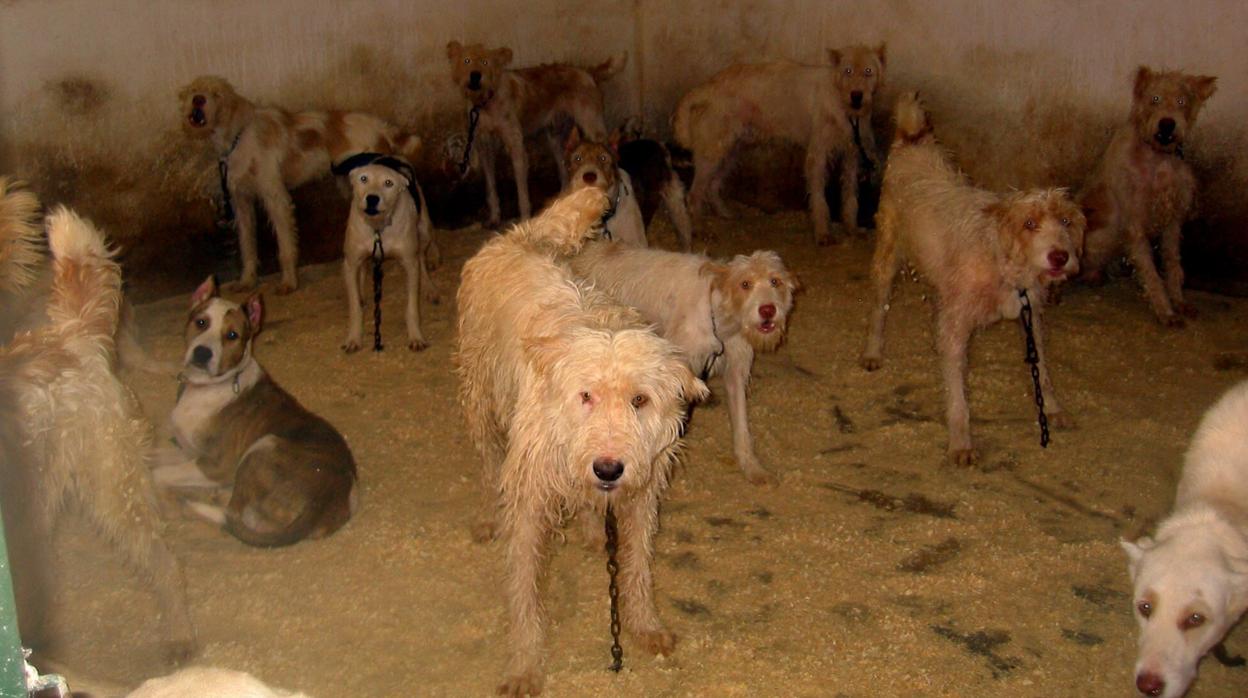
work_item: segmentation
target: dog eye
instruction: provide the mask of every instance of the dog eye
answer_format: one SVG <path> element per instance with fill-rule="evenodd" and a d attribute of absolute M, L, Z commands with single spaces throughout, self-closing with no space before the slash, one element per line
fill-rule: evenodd
<path fill-rule="evenodd" d="M 1183 98 L 1178 98 L 1177 101 L 1178 106 L 1184 106 L 1186 102 L 1187 101 Z"/>
<path fill-rule="evenodd" d="M 578 163 L 582 161 L 582 157 L 578 154 L 573 157 L 574 162 Z"/>
<path fill-rule="evenodd" d="M 1197 613 L 1193 613 L 1185 619 L 1181 624 L 1182 629 L 1186 630 L 1198 627 L 1204 624 L 1206 618 L 1201 614 Z"/>
<path fill-rule="evenodd" d="M 232 330 L 227 333 L 226 338 L 231 341 L 237 340 L 239 338 L 239 334 L 236 331 Z"/>
<path fill-rule="evenodd" d="M 1061 220 L 1061 224 L 1065 227 L 1069 227 L 1071 223 L 1071 220 L 1067 217 L 1063 217 Z"/>
<path fill-rule="evenodd" d="M 465 64 L 471 64 L 471 59 L 469 58 L 465 58 L 464 61 Z"/>
<path fill-rule="evenodd" d="M 1155 95 L 1151 98 L 1152 103 L 1156 104 L 1160 103 L 1161 99 L 1159 95 Z"/>
<path fill-rule="evenodd" d="M 750 290 L 752 283 L 747 280 L 741 282 L 740 287 L 744 290 Z"/>
<path fill-rule="evenodd" d="M 587 403 L 591 402 L 592 398 L 591 394 L 587 391 L 580 392 L 580 398 L 583 404 L 587 404 Z"/>
<path fill-rule="evenodd" d="M 869 76 L 873 75 L 873 69 L 868 67 L 869 68 L 865 68 L 863 72 L 865 76 Z"/>
<path fill-rule="evenodd" d="M 1035 230 L 1037 226 L 1036 227 L 1036 222 L 1031 218 L 1027 218 L 1024 223 L 1025 228 L 1029 230 Z"/>
<path fill-rule="evenodd" d="M 366 175 L 361 175 L 358 180 L 362 183 L 367 183 L 368 181 L 368 176 Z"/>
<path fill-rule="evenodd" d="M 388 179 L 384 181 L 384 186 L 388 188 L 393 188 L 394 184 L 393 180 Z"/>
<path fill-rule="evenodd" d="M 639 409 L 645 406 L 649 402 L 649 398 L 643 394 L 639 394 L 632 397 L 631 404 L 635 409 Z"/>
<path fill-rule="evenodd" d="M 852 75 L 853 71 L 853 67 L 846 67 L 844 71 L 845 75 Z"/>
<path fill-rule="evenodd" d="M 481 63 L 483 66 L 488 65 L 488 61 L 487 59 L 483 59 L 482 58 Z"/>
<path fill-rule="evenodd" d="M 599 156 L 599 161 L 604 163 L 607 162 L 607 158 L 605 154 Z"/>
<path fill-rule="evenodd" d="M 770 280 L 770 284 L 773 288 L 778 287 L 779 287 L 781 281 L 777 278 L 771 278 Z"/>
<path fill-rule="evenodd" d="M 195 322 L 196 328 L 202 329 L 206 327 L 208 323 L 205 318 L 198 318 Z"/>
<path fill-rule="evenodd" d="M 1152 610 L 1151 602 L 1146 601 L 1140 601 L 1136 607 L 1141 616 L 1147 619 L 1151 616 Z"/>

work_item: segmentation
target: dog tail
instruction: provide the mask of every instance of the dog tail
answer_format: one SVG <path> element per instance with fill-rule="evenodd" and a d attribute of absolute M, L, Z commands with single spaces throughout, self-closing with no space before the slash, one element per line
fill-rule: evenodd
<path fill-rule="evenodd" d="M 933 133 L 929 115 L 917 92 L 903 92 L 897 99 L 894 110 L 895 132 L 895 144 L 917 144 L 925 141 Z"/>
<path fill-rule="evenodd" d="M 394 154 L 404 159 L 409 163 L 417 163 L 423 144 L 420 136 L 412 133 L 404 132 L 399 132 L 394 142 Z"/>
<path fill-rule="evenodd" d="M 588 69 L 588 71 L 596 83 L 600 85 L 605 82 L 618 73 L 623 70 L 627 63 L 628 55 L 627 50 L 614 56 L 599 64 Z"/>
<path fill-rule="evenodd" d="M 326 509 L 331 492 L 326 487 L 305 497 L 298 514 L 286 526 L 274 521 L 254 521 L 254 519 L 265 518 L 264 514 L 257 514 L 255 510 L 261 505 L 257 501 L 247 502 L 236 508 L 233 501 L 228 509 L 222 510 L 218 507 L 200 504 L 197 513 L 221 525 L 225 531 L 244 543 L 252 546 L 270 548 L 292 545 L 308 537 L 320 523 Z M 239 496 L 236 489 L 234 497 Z"/>
<path fill-rule="evenodd" d="M 54 279 L 48 306 L 48 314 L 53 323 L 70 328 L 78 325 L 77 334 L 91 335 L 110 356 L 116 351 L 114 339 L 121 313 L 121 274 L 113 252 L 108 247 L 103 234 L 88 221 L 64 206 L 58 206 L 46 218 L 49 245 L 53 258 Z"/>
<path fill-rule="evenodd" d="M 556 199 L 549 207 L 535 217 L 515 225 L 508 234 L 522 244 L 532 249 L 551 252 L 558 255 L 571 255 L 579 252 L 584 243 L 593 238 L 600 232 L 602 219 L 608 204 L 608 198 L 602 190 L 592 187 L 586 187 Z"/>
<path fill-rule="evenodd" d="M 692 129 L 692 122 L 706 110 L 706 103 L 691 94 L 681 99 L 672 117 L 673 135 L 677 144 L 684 148 L 693 148 Z"/>
<path fill-rule="evenodd" d="M 0 177 L 0 292 L 18 292 L 28 287 L 34 280 L 43 257 L 42 232 L 38 224 L 40 204 L 36 196 L 23 188 L 22 183 L 7 177 Z"/>

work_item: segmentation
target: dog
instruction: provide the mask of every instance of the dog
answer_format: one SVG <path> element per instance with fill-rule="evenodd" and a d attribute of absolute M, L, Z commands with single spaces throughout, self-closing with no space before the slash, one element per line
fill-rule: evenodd
<path fill-rule="evenodd" d="M 120 269 L 102 234 L 88 222 L 61 206 L 45 219 L 53 265 L 47 308 L 48 322 L 34 330 L 21 332 L 0 349 L 0 493 L 23 644 L 38 647 L 47 642 L 45 616 L 49 608 L 50 542 L 58 516 L 71 503 L 154 590 L 159 604 L 167 661 L 177 664 L 195 653 L 197 642 L 188 607 L 182 570 L 163 538 L 148 463 L 152 445 L 151 430 L 133 393 L 114 374 L 115 337 L 122 305 Z M 0 205 L 0 279 L 7 283 L 27 272 L 11 268 L 23 258 L 15 252 L 38 234 L 30 217 L 19 213 L 29 201 L 13 199 L 27 194 L 7 191 Z"/>
<path fill-rule="evenodd" d="M 672 166 L 670 154 L 665 146 L 657 141 L 639 138 L 625 140 L 620 129 L 614 130 L 606 143 L 584 140 L 578 127 L 573 126 L 565 145 L 566 155 L 565 167 L 570 172 L 569 189 L 592 185 L 602 189 L 611 201 L 607 220 L 604 225 L 604 236 L 638 247 L 647 247 L 646 231 L 661 202 L 665 206 L 676 230 L 680 247 L 687 252 L 692 249 L 692 222 L 686 207 L 684 185 Z"/>
<path fill-rule="evenodd" d="M 499 140 L 511 158 L 516 183 L 520 219 L 526 219 L 532 214 L 528 186 L 528 157 L 524 143 L 524 137 L 544 131 L 559 173 L 561 189 L 567 187 L 567 173 L 564 167 L 561 138 L 557 130 L 565 121 L 571 121 L 594 140 L 605 140 L 607 133 L 604 121 L 601 85 L 623 69 L 628 60 L 625 52 L 589 69 L 562 64 L 545 64 L 525 69 L 506 69 L 514 57 L 511 48 L 486 49 L 482 44 L 463 45 L 456 40 L 446 45 L 452 79 L 479 118 L 475 138 L 479 141 L 491 135 Z M 495 152 L 491 143 L 483 142 L 472 152 L 485 177 L 490 227 L 498 227 L 502 221 L 495 179 Z"/>
<path fill-rule="evenodd" d="M 731 168 L 732 153 L 740 141 L 776 138 L 806 145 L 805 175 L 815 241 L 820 245 L 831 244 L 828 206 L 824 195 L 829 159 L 839 158 L 841 166 L 841 221 L 847 233 L 856 233 L 859 179 L 865 169 L 875 170 L 879 159 L 870 125 L 874 95 L 882 83 L 886 64 L 886 46 L 882 43 L 876 47 L 856 46 L 828 51 L 829 65 L 814 66 L 785 61 L 730 66 L 682 97 L 673 115 L 673 128 L 677 143 L 693 152 L 695 172 L 688 205 L 696 217 L 708 202 L 719 216 L 732 217 L 719 192 Z"/>
<path fill-rule="evenodd" d="M 1184 274 L 1180 257 L 1182 226 L 1193 214 L 1197 184 L 1191 167 L 1183 158 L 1183 146 L 1201 108 L 1216 90 L 1216 77 L 1187 75 L 1179 72 L 1155 72 L 1143 65 L 1136 71 L 1130 118 L 1116 130 L 1100 163 L 1077 198 L 1089 222 L 1082 278 L 1095 284 L 1103 279 L 1106 265 L 1123 254 L 1130 260 L 1157 319 L 1169 327 L 1183 327 L 1184 316 L 1195 317 L 1196 309 L 1183 299 Z M 1163 282 L 1154 263 L 1152 244 L 1159 239 L 1166 276 Z"/>
<path fill-rule="evenodd" d="M 545 546 L 565 513 L 576 513 L 600 525 L 608 505 L 619 517 L 620 562 L 619 581 L 622 626 L 650 653 L 671 654 L 677 638 L 661 623 L 654 604 L 651 567 L 658 502 L 679 447 L 686 402 L 706 397 L 706 387 L 688 368 L 677 349 L 645 327 L 635 312 L 576 282 L 559 258 L 579 251 L 604 211 L 608 200 L 597 188 L 583 188 L 557 200 L 542 214 L 489 241 L 465 264 L 459 292 L 457 370 L 460 380 L 460 399 L 472 440 L 483 458 L 486 492 L 495 494 L 483 510 L 484 525 L 478 525 L 477 539 L 487 539 L 495 519 L 505 541 L 511 656 L 501 694 L 536 695 L 543 686 L 541 658 L 545 624 L 538 589 Z"/>
<path fill-rule="evenodd" d="M 128 694 L 126 698 L 308 698 L 307 694 L 273 689 L 246 672 L 210 667 L 190 667 L 167 676 L 150 679 Z"/>
<path fill-rule="evenodd" d="M 1074 425 L 1057 400 L 1047 368 L 1041 321 L 1043 305 L 1048 289 L 1078 271 L 1086 223 L 1083 214 L 1063 189 L 1038 189 L 1002 195 L 973 187 L 935 140 L 929 118 L 916 93 L 900 95 L 895 108 L 896 131 L 884 175 L 880 207 L 876 217 L 877 237 L 871 272 L 876 297 L 860 365 L 870 372 L 882 366 L 883 334 L 893 280 L 901 266 L 908 261 L 934 286 L 937 294 L 937 336 L 946 390 L 949 458 L 958 465 L 972 465 L 976 457 L 970 438 L 970 417 L 965 395 L 968 344 L 975 330 L 1002 319 L 1017 319 L 1022 311 L 1020 291 L 1024 291 L 1031 306 L 1039 375 L 1050 425 L 1060 428 Z"/>
<path fill-rule="evenodd" d="M 1171 698 L 1183 695 L 1196 677 L 1198 663 L 1206 653 L 1217 645 L 1248 609 L 1248 383 L 1241 383 L 1228 391 L 1204 416 L 1188 449 L 1172 514 L 1160 523 L 1153 538 L 1144 537 L 1134 542 L 1121 541 L 1129 560 L 1136 620 L 1140 626 L 1139 655 L 1135 668 L 1135 685 L 1141 694 Z"/>
<path fill-rule="evenodd" d="M 754 484 L 775 484 L 777 478 L 762 466 L 754 450 L 749 427 L 746 396 L 755 353 L 775 350 L 784 339 L 795 292 L 800 286 L 797 277 L 786 269 L 776 252 L 758 251 L 750 255 L 738 255 L 728 262 L 713 261 L 705 256 L 664 251 L 627 249 L 620 243 L 595 242 L 587 245 L 570 263 L 574 273 L 624 304 L 638 309 L 645 320 L 655 325 L 660 335 L 681 349 L 691 370 L 705 378 L 723 373 L 736 461 L 747 479 Z"/>
<path fill-rule="evenodd" d="M 342 349 L 350 354 L 361 348 L 362 307 L 360 288 L 364 282 L 364 262 L 372 259 L 375 239 L 379 237 L 386 257 L 399 259 L 406 273 L 407 299 L 405 317 L 409 350 L 420 351 L 429 346 L 420 328 L 419 298 L 422 292 L 430 303 L 437 304 L 440 298 L 428 274 L 429 258 L 441 256 L 434 241 L 428 208 L 423 193 L 410 164 L 394 158 L 366 154 L 357 162 L 369 164 L 353 164 L 355 156 L 343 163 L 350 179 L 353 195 L 344 242 L 343 272 L 348 305 L 348 333 Z"/>
<path fill-rule="evenodd" d="M 326 537 L 344 525 L 356 509 L 356 463 L 343 437 L 326 421 L 308 411 L 274 382 L 253 356 L 253 341 L 262 329 L 263 301 L 257 293 L 240 305 L 220 297 L 215 278 L 209 277 L 193 292 L 185 334 L 187 346 L 179 396 L 169 421 L 183 461 L 165 463 L 153 470 L 157 483 L 166 488 L 226 488 L 230 494 L 227 508 L 200 502 L 188 502 L 191 509 L 248 545 L 264 547 L 287 546 L 304 539 Z"/>
<path fill-rule="evenodd" d="M 420 137 L 400 131 L 397 127 L 369 114 L 337 111 L 312 111 L 292 113 L 275 106 L 260 107 L 238 94 L 229 82 L 218 76 L 200 76 L 179 90 L 183 130 L 194 138 L 209 139 L 223 167 L 227 201 L 235 214 L 243 273 L 231 290 L 255 289 L 258 281 L 255 204 L 261 202 L 276 234 L 281 272 L 278 294 L 292 293 L 297 287 L 298 244 L 290 189 L 329 175 L 331 166 L 358 152 L 374 152 L 397 155 L 412 163 L 420 149 Z"/>

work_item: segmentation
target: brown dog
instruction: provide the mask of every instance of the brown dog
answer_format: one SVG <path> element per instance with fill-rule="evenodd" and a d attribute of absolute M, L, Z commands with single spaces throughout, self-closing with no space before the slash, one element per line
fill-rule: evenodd
<path fill-rule="evenodd" d="M 464 97 L 479 114 L 474 151 L 485 177 L 490 227 L 496 227 L 502 222 L 495 178 L 495 152 L 492 144 L 482 138 L 491 135 L 501 141 L 511 159 L 516 183 L 520 218 L 525 220 L 532 214 L 527 181 L 528 158 L 524 143 L 525 137 L 546 130 L 550 150 L 559 170 L 561 189 L 567 186 L 567 172 L 563 165 L 562 134 L 553 130 L 569 119 L 593 140 L 604 141 L 607 135 L 603 114 L 603 98 L 600 85 L 624 68 L 627 58 L 626 52 L 589 69 L 562 64 L 546 64 L 524 69 L 507 70 L 513 55 L 510 48 L 488 49 L 478 43 L 466 46 L 452 40 L 447 46 L 452 78 Z"/>
<path fill-rule="evenodd" d="M 1155 72 L 1141 65 L 1135 76 L 1131 114 L 1127 122 L 1117 129 L 1099 165 L 1078 198 L 1089 222 L 1083 261 L 1083 278 L 1096 283 L 1102 279 L 1106 264 L 1123 253 L 1131 262 L 1157 319 L 1168 326 L 1183 326 L 1182 314 L 1194 318 L 1196 310 L 1183 299 L 1184 274 L 1180 260 L 1181 228 L 1193 212 L 1197 184 L 1191 167 L 1183 159 L 1183 146 L 1204 102 L 1216 92 L 1216 77 L 1187 75 L 1179 72 Z M 1154 263 L 1152 243 L 1159 238 L 1166 276 L 1163 282 Z"/>

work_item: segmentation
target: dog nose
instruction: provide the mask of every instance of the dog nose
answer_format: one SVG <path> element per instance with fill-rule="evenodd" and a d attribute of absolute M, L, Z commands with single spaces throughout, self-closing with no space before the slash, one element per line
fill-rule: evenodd
<path fill-rule="evenodd" d="M 200 107 L 204 106 L 206 102 L 206 98 L 202 95 L 195 95 L 192 100 L 192 105 L 196 107 Z"/>
<path fill-rule="evenodd" d="M 1165 683 L 1163 679 L 1156 674 L 1149 672 L 1145 672 L 1138 675 L 1136 681 L 1136 686 L 1138 691 L 1143 694 L 1151 696 L 1160 696 L 1165 689 Z"/>
<path fill-rule="evenodd" d="M 582 179 L 587 184 L 592 185 L 596 182 L 597 178 L 597 174 L 591 171 L 583 174 Z"/>
<path fill-rule="evenodd" d="M 1158 123 L 1158 132 L 1164 135 L 1170 135 L 1175 131 L 1176 123 L 1174 119 L 1168 117 L 1161 119 Z"/>
<path fill-rule="evenodd" d="M 765 320 L 769 320 L 775 317 L 776 313 L 776 306 L 773 304 L 765 304 L 760 306 L 758 310 L 759 316 Z"/>
<path fill-rule="evenodd" d="M 200 345 L 194 348 L 192 352 L 191 361 L 192 364 L 199 367 L 206 367 L 212 358 L 212 352 L 208 347 Z"/>
<path fill-rule="evenodd" d="M 1068 252 L 1064 250 L 1051 250 L 1047 257 L 1050 264 L 1053 268 L 1061 268 L 1065 266 L 1068 261 L 1070 256 Z"/>
<path fill-rule="evenodd" d="M 609 458 L 599 458 L 594 460 L 592 467 L 595 475 L 601 480 L 605 482 L 613 482 L 619 479 L 622 475 L 624 471 L 624 464 L 617 460 Z"/>
<path fill-rule="evenodd" d="M 851 92 L 850 96 L 851 98 L 851 105 L 855 108 L 860 108 L 862 105 L 864 95 L 862 91 L 856 90 Z"/>
<path fill-rule="evenodd" d="M 378 195 L 370 194 L 365 198 L 366 207 L 371 210 L 375 210 L 377 206 L 380 202 L 380 198 Z"/>
<path fill-rule="evenodd" d="M 469 85 L 470 89 L 478 89 L 482 75 L 479 71 L 471 71 L 469 78 Z"/>

